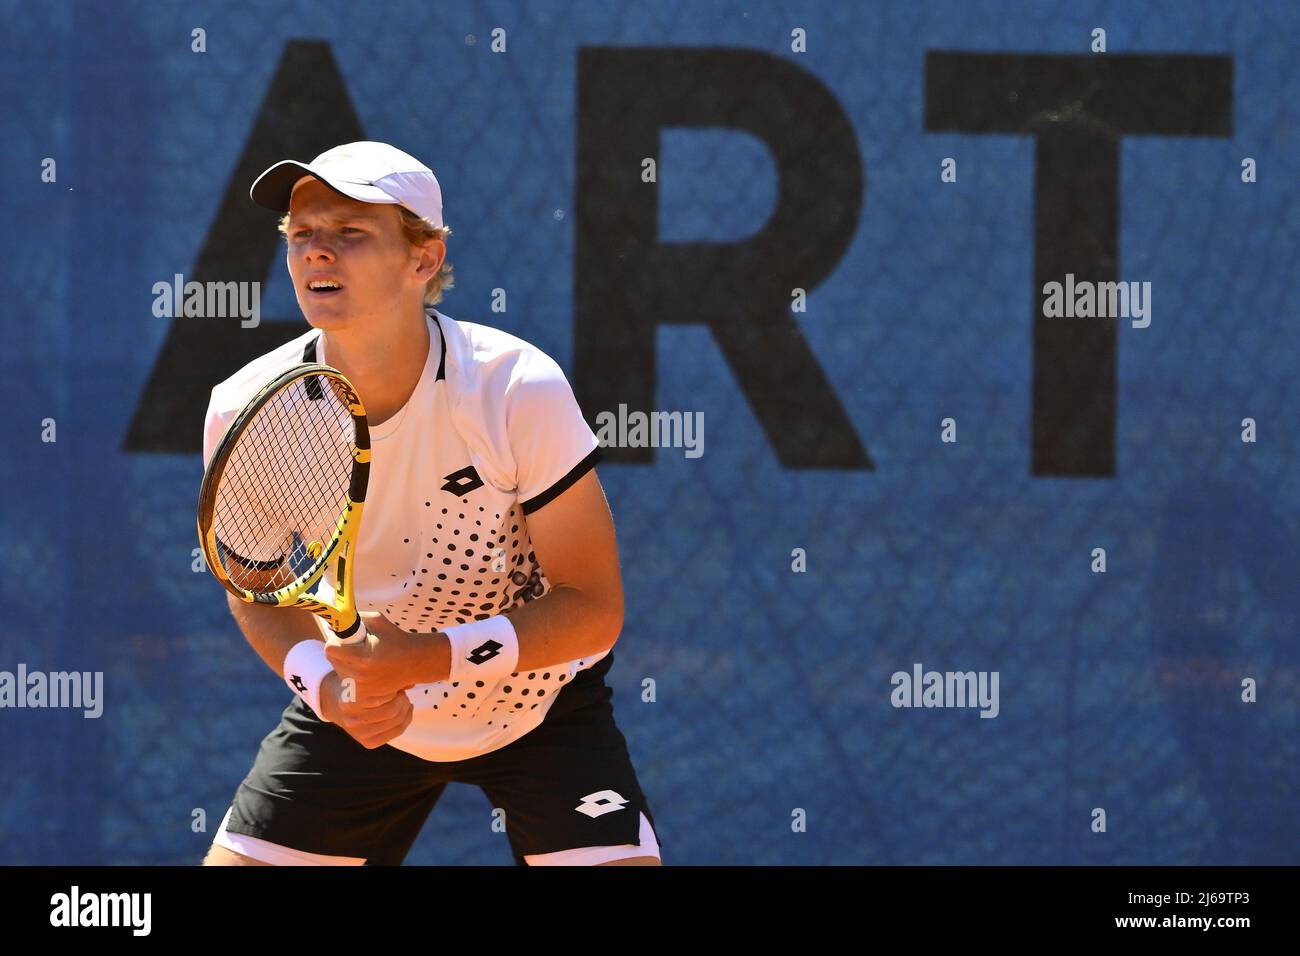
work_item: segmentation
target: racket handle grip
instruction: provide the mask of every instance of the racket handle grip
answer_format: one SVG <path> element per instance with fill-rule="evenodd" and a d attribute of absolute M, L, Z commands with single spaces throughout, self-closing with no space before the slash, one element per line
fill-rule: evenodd
<path fill-rule="evenodd" d="M 318 624 L 327 644 L 346 645 L 356 644 L 364 641 L 368 633 L 363 621 L 358 617 L 356 630 L 346 638 L 340 637 L 338 633 L 334 631 L 323 617 L 318 617 Z"/>

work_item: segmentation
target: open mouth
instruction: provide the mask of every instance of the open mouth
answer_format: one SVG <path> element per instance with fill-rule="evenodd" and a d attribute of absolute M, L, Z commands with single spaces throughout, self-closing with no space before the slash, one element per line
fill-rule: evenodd
<path fill-rule="evenodd" d="M 313 296 L 326 297 L 337 294 L 343 291 L 343 287 L 333 280 L 314 280 L 308 283 L 308 290 Z"/>

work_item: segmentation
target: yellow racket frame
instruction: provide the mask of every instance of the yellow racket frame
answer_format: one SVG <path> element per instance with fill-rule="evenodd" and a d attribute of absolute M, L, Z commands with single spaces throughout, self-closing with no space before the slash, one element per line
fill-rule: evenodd
<path fill-rule="evenodd" d="M 324 619 L 341 644 L 364 640 L 366 633 L 357 611 L 353 591 L 354 553 L 364 507 L 371 455 L 368 425 L 363 404 L 349 380 L 338 370 L 316 362 L 297 365 L 266 384 L 241 410 L 224 433 L 206 469 L 199 494 L 198 535 L 207 566 L 224 588 L 247 603 L 275 607 L 300 607 Z M 217 491 L 224 469 L 238 440 L 260 410 L 279 392 L 313 375 L 334 380 L 353 418 L 356 441 L 353 450 L 353 468 L 345 505 L 329 541 L 304 543 L 309 550 L 318 546 L 322 554 L 309 569 L 287 585 L 270 592 L 255 592 L 237 585 L 227 573 L 217 547 L 214 516 Z"/>

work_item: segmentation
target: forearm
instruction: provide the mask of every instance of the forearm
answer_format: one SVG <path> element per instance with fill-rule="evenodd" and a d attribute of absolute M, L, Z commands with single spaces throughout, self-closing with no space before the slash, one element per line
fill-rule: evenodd
<path fill-rule="evenodd" d="M 515 631 L 520 649 L 516 671 L 532 671 L 598 654 L 609 649 L 616 641 L 622 626 L 622 605 L 610 606 L 611 602 L 600 602 L 573 588 L 557 585 L 541 597 L 511 610 L 506 616 Z M 435 682 L 448 679 L 450 671 L 450 643 L 444 634 L 438 632 L 419 636 L 431 639 L 415 679 L 419 682 Z"/>
<path fill-rule="evenodd" d="M 601 653 L 612 647 L 621 631 L 623 614 L 621 601 L 600 601 L 571 587 L 555 586 L 543 596 L 513 609 L 506 615 L 517 636 L 519 651 L 516 671 L 534 671 Z M 410 673 L 416 683 L 432 683 L 450 679 L 450 640 L 441 632 L 412 635 L 427 642 L 427 648 L 418 655 L 418 669 Z"/>
<path fill-rule="evenodd" d="M 279 677 L 284 677 L 284 659 L 295 644 L 307 639 L 323 639 L 312 614 L 300 608 L 278 608 L 245 603 L 230 594 L 228 601 L 231 612 L 245 638 L 272 671 Z"/>
<path fill-rule="evenodd" d="M 507 616 L 518 636 L 519 656 L 517 671 L 531 671 L 598 654 L 609 649 L 616 642 L 622 627 L 623 611 L 621 603 L 597 601 L 593 596 L 569 587 L 555 586 L 541 597 L 511 610 Z"/>

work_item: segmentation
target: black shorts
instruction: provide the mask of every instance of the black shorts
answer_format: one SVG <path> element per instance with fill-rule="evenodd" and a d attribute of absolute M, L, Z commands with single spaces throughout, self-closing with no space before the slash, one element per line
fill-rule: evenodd
<path fill-rule="evenodd" d="M 612 652 L 590 668 L 579 672 L 559 693 L 542 723 L 524 736 L 496 750 L 460 761 L 431 762 L 386 745 L 368 750 L 335 724 L 321 721 L 296 695 L 283 713 L 279 726 L 264 738 L 251 771 L 238 788 L 226 824 L 227 832 L 251 836 L 308 853 L 365 858 L 368 865 L 400 865 L 449 782 L 479 785 L 494 808 L 504 809 L 507 836 L 517 864 L 526 865 L 523 856 L 583 847 L 640 843 L 640 813 L 654 826 L 653 817 L 633 769 L 624 738 L 613 719 L 612 692 L 603 679 L 613 660 Z M 628 801 L 619 809 L 590 814 L 590 810 L 618 803 L 606 790 Z"/>

